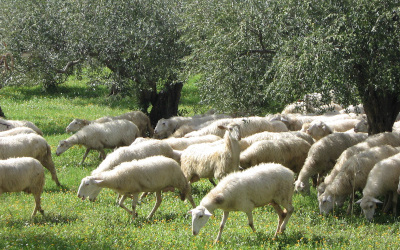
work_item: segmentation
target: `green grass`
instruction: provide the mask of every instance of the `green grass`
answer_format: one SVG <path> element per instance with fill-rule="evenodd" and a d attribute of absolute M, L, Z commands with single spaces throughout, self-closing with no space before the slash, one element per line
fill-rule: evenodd
<path fill-rule="evenodd" d="M 76 195 L 81 180 L 100 164 L 97 153 L 90 153 L 84 165 L 79 165 L 85 149 L 75 146 L 60 156 L 54 154 L 59 140 L 69 137 L 64 131 L 69 122 L 74 118 L 85 118 L 92 119 L 107 115 L 118 115 L 135 108 L 135 103 L 126 98 L 107 98 L 108 91 L 104 86 L 87 85 L 81 82 L 72 81 L 60 87 L 60 93 L 49 95 L 42 92 L 40 87 L 6 87 L 0 90 L 0 105 L 9 119 L 22 119 L 32 121 L 44 131 L 44 136 L 51 146 L 58 176 L 63 187 L 57 187 L 46 169 L 46 182 L 41 204 L 46 214 L 30 218 L 34 205 L 33 196 L 22 193 L 4 194 L 0 196 L 0 248 L 5 249 L 174 249 L 202 249 L 206 248 L 225 249 L 287 249 L 363 249 L 367 248 L 388 249 L 400 249 L 399 218 L 377 212 L 375 222 L 369 223 L 360 214 L 360 207 L 355 205 L 354 216 L 346 216 L 343 208 L 328 216 L 319 215 L 315 188 L 307 198 L 297 194 L 293 195 L 295 211 L 287 226 L 287 231 L 277 239 L 272 239 L 278 219 L 272 208 L 268 206 L 254 210 L 254 221 L 257 232 L 253 233 L 247 225 L 246 215 L 241 212 L 232 212 L 222 235 L 222 241 L 217 245 L 212 245 L 219 228 L 222 212 L 218 209 L 197 237 L 191 236 L 191 218 L 186 212 L 191 209 L 189 203 L 180 201 L 177 193 L 164 193 L 162 205 L 151 220 L 145 219 L 155 202 L 153 195 L 148 197 L 137 207 L 138 217 L 133 221 L 126 211 L 115 205 L 116 194 L 110 190 L 102 190 L 96 202 L 81 201 Z M 202 109 L 197 106 L 199 100 L 195 85 L 190 83 L 183 91 L 182 106 L 188 114 Z M 193 195 L 197 204 L 212 187 L 208 180 L 193 184 Z"/>

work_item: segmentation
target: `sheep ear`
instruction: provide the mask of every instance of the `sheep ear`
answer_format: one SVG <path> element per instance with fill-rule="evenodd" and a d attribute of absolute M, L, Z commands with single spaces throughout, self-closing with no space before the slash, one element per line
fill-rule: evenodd
<path fill-rule="evenodd" d="M 227 127 L 222 125 L 219 125 L 218 128 L 220 129 L 227 130 Z"/>
<path fill-rule="evenodd" d="M 354 203 L 359 204 L 362 202 L 362 199 L 360 199 Z"/>
<path fill-rule="evenodd" d="M 212 216 L 212 214 L 206 209 L 205 208 L 204 215 L 208 216 Z"/>
<path fill-rule="evenodd" d="M 332 197 L 329 195 L 326 200 L 329 202 L 332 202 Z"/>
<path fill-rule="evenodd" d="M 94 180 L 92 181 L 96 184 L 99 184 L 103 182 L 103 180 Z"/>
<path fill-rule="evenodd" d="M 376 203 L 383 203 L 383 202 L 375 198 L 372 198 L 372 201 Z"/>

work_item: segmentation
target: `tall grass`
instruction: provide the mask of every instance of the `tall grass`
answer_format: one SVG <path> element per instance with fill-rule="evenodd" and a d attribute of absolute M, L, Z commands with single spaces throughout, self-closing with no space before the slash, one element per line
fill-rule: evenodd
<path fill-rule="evenodd" d="M 294 203 L 295 211 L 287 226 L 287 231 L 277 239 L 272 238 L 277 222 L 277 216 L 270 206 L 254 209 L 255 234 L 248 228 L 246 214 L 239 212 L 231 213 L 219 244 L 212 245 L 217 234 L 222 214 L 218 209 L 197 237 L 192 236 L 190 227 L 191 219 L 187 212 L 191 208 L 189 203 L 180 201 L 177 193 L 164 193 L 162 203 L 152 220 L 145 219 L 155 203 L 155 197 L 149 196 L 138 205 L 137 211 L 139 215 L 134 221 L 123 209 L 116 206 L 116 194 L 109 190 L 102 190 L 96 202 L 82 201 L 75 196 L 81 180 L 100 164 L 97 153 L 90 153 L 84 164 L 79 165 L 85 149 L 77 146 L 70 149 L 60 156 L 54 154 L 59 140 L 69 137 L 65 132 L 65 128 L 73 118 L 82 118 L 93 119 L 106 115 L 118 115 L 137 108 L 130 98 L 107 97 L 107 89 L 100 85 L 92 85 L 76 81 L 71 81 L 60 87 L 58 93 L 50 95 L 42 92 L 40 87 L 6 87 L 0 90 L 0 104 L 8 119 L 19 119 L 30 120 L 44 131 L 44 136 L 51 146 L 58 176 L 63 187 L 57 187 L 46 169 L 46 182 L 41 204 L 46 214 L 30 218 L 34 203 L 32 195 L 21 193 L 4 194 L 0 196 L 0 248 L 7 249 L 178 249 L 202 249 L 206 248 L 225 249 L 276 249 L 280 248 L 299 249 L 362 249 L 366 248 L 389 249 L 396 249 L 400 248 L 399 219 L 389 214 L 382 214 L 380 207 L 373 223 L 368 222 L 360 214 L 360 207 L 356 205 L 352 216 L 345 215 L 345 209 L 337 209 L 333 214 L 326 216 L 319 215 L 315 188 L 309 196 L 294 195 Z M 188 115 L 203 109 L 198 104 L 198 97 L 194 83 L 185 86 L 183 92 L 181 110 Z M 212 187 L 207 180 L 193 184 L 193 195 L 197 204 Z"/>

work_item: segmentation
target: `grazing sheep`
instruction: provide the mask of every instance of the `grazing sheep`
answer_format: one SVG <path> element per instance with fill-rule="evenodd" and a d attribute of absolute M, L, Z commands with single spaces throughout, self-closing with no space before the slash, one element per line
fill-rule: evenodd
<path fill-rule="evenodd" d="M 349 158 L 358 153 L 376 146 L 385 145 L 390 145 L 394 147 L 400 146 L 400 133 L 390 132 L 381 133 L 374 135 L 370 136 L 364 141 L 348 148 L 344 150 L 338 159 L 329 175 L 325 179 L 323 183 L 318 186 L 318 196 L 324 192 L 327 185 L 329 185 L 334 179 L 344 164 Z"/>
<path fill-rule="evenodd" d="M 239 170 L 239 163 L 240 151 L 239 142 L 241 139 L 240 126 L 234 122 L 226 126 L 219 126 L 219 129 L 225 131 L 224 142 L 223 144 L 217 144 L 207 143 L 191 145 L 181 153 L 181 167 L 185 176 L 190 183 L 196 182 L 201 178 L 209 178 L 211 182 L 212 178 L 220 179 L 229 173 Z"/>
<path fill-rule="evenodd" d="M 278 215 L 278 225 L 274 237 L 283 232 L 290 217 L 294 210 L 292 203 L 294 173 L 280 164 L 271 163 L 267 164 L 262 164 L 248 169 L 242 172 L 232 173 L 221 180 L 201 201 L 199 206 L 189 211 L 192 216 L 192 229 L 193 235 L 197 235 L 202 227 L 203 227 L 216 209 L 222 209 L 224 212 L 218 235 L 215 242 L 219 241 L 230 211 L 244 211 L 247 215 L 249 225 L 254 232 L 255 230 L 253 222 L 252 210 L 257 207 L 261 207 L 268 204 L 272 205 Z"/>
<path fill-rule="evenodd" d="M 337 133 L 329 135 L 314 143 L 310 148 L 306 159 L 303 167 L 301 170 L 295 183 L 295 190 L 303 194 L 309 194 L 310 190 L 309 178 L 318 174 L 320 179 L 329 172 L 333 167 L 337 159 L 345 149 L 358 143 L 364 140 L 368 137 L 366 134 L 359 134 Z"/>
<path fill-rule="evenodd" d="M 11 136 L 21 134 L 37 134 L 37 132 L 32 129 L 28 127 L 16 127 L 14 128 L 0 132 L 0 137 Z"/>
<path fill-rule="evenodd" d="M 362 209 L 365 215 L 368 220 L 372 220 L 374 215 L 377 203 L 383 203 L 376 198 L 386 194 L 389 192 L 393 194 L 392 198 L 392 202 L 393 214 L 396 215 L 398 194 L 397 193 L 398 184 L 400 173 L 400 154 L 396 154 L 375 164 L 375 165 L 371 170 L 368 176 L 366 184 L 363 190 L 363 197 L 356 202 L 360 204 Z"/>
<path fill-rule="evenodd" d="M 310 123 L 308 128 L 306 131 L 308 134 L 312 136 L 315 140 L 319 140 L 324 137 L 335 132 L 345 132 L 353 128 L 360 121 L 357 119 L 343 119 L 345 120 L 325 121 L 327 122 L 321 121 L 314 121 Z"/>
<path fill-rule="evenodd" d="M 187 148 L 189 146 L 195 144 L 205 143 L 214 142 L 222 139 L 221 138 L 221 137 L 214 135 L 204 135 L 204 136 L 185 138 L 174 138 L 170 137 L 170 138 L 163 139 L 163 141 L 169 144 L 173 149 L 178 150 L 183 150 Z"/>
<path fill-rule="evenodd" d="M 34 130 L 37 134 L 42 135 L 43 135 L 43 133 L 36 125 L 29 121 L 11 120 L 7 120 L 0 117 L 0 131 L 5 131 L 13 128 L 20 127 L 28 127 Z"/>
<path fill-rule="evenodd" d="M 20 134 L 18 135 L 4 137 L 0 137 L 0 159 L 5 159 L 19 157 L 31 157 L 37 159 L 44 167 L 50 171 L 52 178 L 59 187 L 60 183 L 57 177 L 55 166 L 51 154 L 51 149 L 49 145 L 45 139 L 41 136 L 36 134 Z"/>
<path fill-rule="evenodd" d="M 354 200 L 354 192 L 363 190 L 366 184 L 369 173 L 376 163 L 400 152 L 400 148 L 395 148 L 389 145 L 384 145 L 370 148 L 349 158 L 345 163 L 333 181 L 326 187 L 325 192 L 318 197 L 320 212 L 326 214 L 332 211 L 334 204 L 342 206 L 346 197 L 350 196 L 350 204 L 347 212 L 350 214 Z"/>
<path fill-rule="evenodd" d="M 134 218 L 137 216 L 135 211 L 139 193 L 144 192 L 156 192 L 156 204 L 150 213 L 147 218 L 150 219 L 156 211 L 162 202 L 161 191 L 170 191 L 176 188 L 181 192 L 180 196 L 181 200 L 188 199 L 194 208 L 195 204 L 191 195 L 191 188 L 182 172 L 178 163 L 173 159 L 162 156 L 152 156 L 144 159 L 121 163 L 113 169 L 108 171 L 103 171 L 86 177 L 82 179 L 78 192 L 78 197 L 84 199 L 88 197 L 91 201 L 94 201 L 102 188 L 109 188 L 123 196 L 119 201 L 119 205 L 131 214 Z M 132 211 L 124 206 L 124 200 L 128 197 L 132 197 Z"/>
<path fill-rule="evenodd" d="M 290 132 L 262 132 L 254 134 L 244 138 L 240 141 L 240 145 L 241 151 L 245 150 L 246 149 L 252 144 L 255 142 L 262 140 L 278 140 L 286 138 L 300 138 L 306 140 L 311 146 L 314 142 L 313 138 L 309 135 L 305 133 L 297 131 L 292 131 Z"/>
<path fill-rule="evenodd" d="M 57 157 L 74 145 L 82 145 L 87 148 L 82 160 L 80 164 L 82 165 L 90 150 L 98 150 L 100 153 L 103 160 L 105 156 L 104 148 L 113 148 L 121 146 L 128 146 L 135 140 L 138 133 L 138 129 L 135 124 L 127 120 L 114 120 L 114 121 L 103 123 L 93 123 L 89 125 L 84 127 L 73 135 L 68 138 L 68 139 L 60 141 L 56 153 Z"/>
<path fill-rule="evenodd" d="M 0 194 L 8 192 L 21 192 L 32 193 L 34 197 L 35 201 L 35 207 L 31 216 L 36 215 L 37 211 L 43 214 L 45 213 L 41 207 L 41 193 L 42 193 L 45 181 L 45 177 L 43 167 L 39 161 L 33 158 L 29 157 L 21 157 L 19 158 L 10 158 L 6 160 L 0 160 Z"/>
<path fill-rule="evenodd" d="M 67 126 L 66 131 L 67 133 L 71 132 L 75 132 L 90 124 L 97 123 L 104 123 L 116 120 L 127 120 L 132 122 L 138 127 L 139 131 L 138 136 L 146 136 L 147 133 L 150 137 L 153 136 L 153 129 L 151 125 L 149 117 L 141 111 L 133 111 L 117 116 L 108 116 L 99 118 L 93 121 L 82 119 L 75 119 Z"/>
<path fill-rule="evenodd" d="M 220 130 L 218 126 L 225 126 L 230 123 L 235 123 L 240 126 L 241 134 L 244 138 L 253 134 L 265 131 L 274 132 L 287 132 L 288 130 L 286 126 L 283 122 L 279 121 L 269 121 L 269 119 L 264 117 L 245 117 L 247 118 L 220 119 L 209 125 L 197 131 L 190 132 L 184 136 L 187 137 L 201 136 L 211 134 L 216 135 L 222 137 L 224 136 L 224 131 Z"/>
<path fill-rule="evenodd" d="M 299 173 L 302 167 L 307 156 L 307 154 L 311 146 L 308 142 L 300 138 L 294 137 L 292 138 L 288 138 L 277 140 L 265 140 L 259 141 L 254 143 L 240 154 L 240 166 L 245 169 L 257 165 L 261 163 L 268 163 L 270 162 L 279 163 L 295 172 L 295 173 Z"/>

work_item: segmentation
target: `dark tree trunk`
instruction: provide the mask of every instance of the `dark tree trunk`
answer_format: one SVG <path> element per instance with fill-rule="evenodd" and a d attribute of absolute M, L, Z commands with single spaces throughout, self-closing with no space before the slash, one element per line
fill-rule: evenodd
<path fill-rule="evenodd" d="M 0 117 L 6 118 L 5 117 L 5 115 L 1 108 L 1 105 L 0 108 Z"/>
<path fill-rule="evenodd" d="M 178 111 L 178 105 L 180 100 L 182 87 L 183 87 L 183 82 L 177 82 L 179 83 L 174 83 L 167 85 L 165 89 L 161 91 L 157 94 L 153 94 L 151 99 L 152 109 L 149 116 L 151 121 L 151 125 L 155 126 L 158 120 L 162 118 L 168 118 L 172 116 L 176 116 Z"/>

